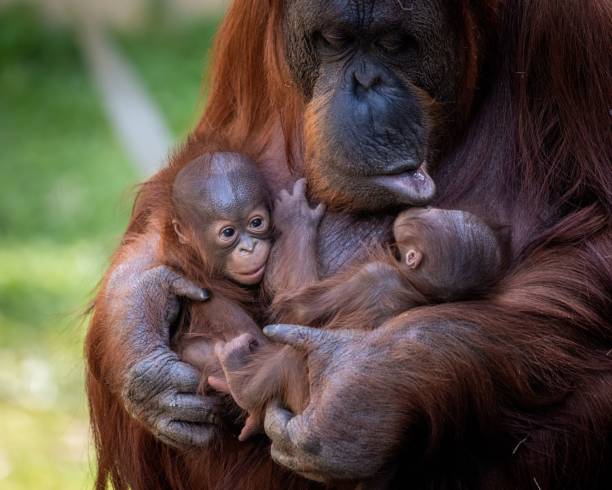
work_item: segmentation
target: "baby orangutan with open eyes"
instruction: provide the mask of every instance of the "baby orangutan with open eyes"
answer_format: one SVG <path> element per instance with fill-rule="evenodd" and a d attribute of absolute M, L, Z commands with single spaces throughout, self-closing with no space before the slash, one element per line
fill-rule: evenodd
<path fill-rule="evenodd" d="M 302 412 L 308 400 L 308 379 L 304 357 L 292 347 L 270 343 L 259 328 L 271 320 L 327 328 L 373 329 L 414 306 L 472 298 L 483 293 L 495 283 L 502 266 L 502 255 L 498 236 L 488 225 L 470 213 L 453 210 L 413 208 L 399 214 L 394 223 L 395 254 L 380 248 L 367 263 L 350 267 L 329 278 L 319 280 L 316 259 L 317 229 L 324 211 L 321 205 L 312 210 L 305 197 L 305 180 L 297 180 L 292 193 L 282 191 L 273 209 L 274 232 L 278 235 L 271 260 L 280 267 L 268 267 L 265 287 L 275 294 L 267 309 L 265 295 L 256 286 L 262 281 L 272 243 L 272 225 L 267 192 L 253 162 L 238 153 L 212 153 L 190 162 L 178 174 L 173 185 L 172 214 L 165 225 L 161 253 L 164 262 L 180 270 L 185 276 L 211 291 L 210 301 L 186 304 L 178 330 L 175 348 L 184 360 L 201 369 L 203 378 L 212 388 L 229 394 L 249 414 L 239 437 L 242 441 L 260 430 L 265 405 L 276 398 L 295 413 Z"/>

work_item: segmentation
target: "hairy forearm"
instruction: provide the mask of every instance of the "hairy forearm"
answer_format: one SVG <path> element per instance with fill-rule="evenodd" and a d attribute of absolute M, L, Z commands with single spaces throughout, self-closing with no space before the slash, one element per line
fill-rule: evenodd
<path fill-rule="evenodd" d="M 145 309 L 141 307 L 142 317 L 138 318 L 128 315 L 129 302 L 138 301 L 138 279 L 143 272 L 155 266 L 155 250 L 159 237 L 154 231 L 138 236 L 124 244 L 116 253 L 112 264 L 103 281 L 93 305 L 93 314 L 88 333 L 88 349 L 87 356 L 89 364 L 98 378 L 104 373 L 105 381 L 113 385 L 121 384 L 121 380 L 112 378 L 112 376 L 121 373 L 123 364 L 125 368 L 134 361 L 140 351 L 153 349 L 158 342 L 154 341 L 156 333 L 152 325 L 146 321 Z"/>
<path fill-rule="evenodd" d="M 347 283 L 338 284 L 327 279 L 312 285 L 295 290 L 289 290 L 281 291 L 275 296 L 271 306 L 272 316 L 278 322 L 292 323 L 313 326 L 321 326 L 337 313 L 341 305 L 337 298 L 346 299 L 345 290 L 349 288 Z"/>
<path fill-rule="evenodd" d="M 498 337 L 494 333 L 488 334 L 484 325 L 436 319 L 435 323 L 413 318 L 408 323 L 394 321 L 371 333 L 366 350 L 372 352 L 372 345 L 385 356 L 376 356 L 367 362 L 367 373 L 372 384 L 381 387 L 382 394 L 368 389 L 373 398 L 394 400 L 392 408 L 387 407 L 379 413 L 379 431 L 390 440 L 400 437 L 395 443 L 395 452 L 407 443 L 415 455 L 436 459 L 439 455 L 437 451 L 449 440 L 469 440 L 485 448 L 487 435 L 497 434 L 507 453 L 526 435 L 527 427 L 534 424 L 533 413 L 548 413 L 552 420 L 558 403 L 566 397 L 579 378 L 580 360 L 570 354 L 571 343 L 564 339 L 547 339 L 543 336 L 536 340 L 518 339 L 505 335 Z M 525 423 L 525 428 L 507 417 L 513 412 Z"/>
<path fill-rule="evenodd" d="M 316 253 L 316 231 L 298 230 L 294 233 L 284 233 L 278 240 L 269 261 L 269 271 L 266 278 L 266 288 L 271 294 L 295 292 L 301 288 L 315 284 L 318 280 L 318 263 Z"/>
<path fill-rule="evenodd" d="M 272 307 L 275 321 L 336 329 L 354 328 L 357 324 L 359 329 L 369 330 L 377 327 L 386 320 L 406 310 L 415 304 L 411 299 L 411 291 L 403 284 L 396 268 L 382 262 L 375 261 L 349 268 L 331 277 L 322 280 L 312 285 L 298 290 L 281 293 L 275 297 Z"/>

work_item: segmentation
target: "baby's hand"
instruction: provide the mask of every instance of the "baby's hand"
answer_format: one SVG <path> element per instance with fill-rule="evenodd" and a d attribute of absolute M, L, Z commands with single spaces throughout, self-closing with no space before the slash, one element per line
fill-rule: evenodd
<path fill-rule="evenodd" d="M 251 363 L 253 354 L 259 345 L 258 341 L 250 334 L 243 334 L 226 343 L 218 343 L 215 347 L 215 352 L 225 374 L 225 378 L 212 376 L 207 379 L 210 386 L 219 391 L 231 394 L 237 405 L 249 413 L 244 426 L 239 436 L 239 440 L 243 441 L 262 430 L 263 426 L 261 416 L 256 414 L 258 405 L 260 401 L 255 390 L 250 384 L 252 373 Z"/>
<path fill-rule="evenodd" d="M 219 361 L 215 352 L 215 342 L 207 338 L 197 337 L 187 337 L 183 339 L 179 353 L 181 360 L 190 364 L 199 369 L 201 373 L 201 380 L 197 389 L 198 393 L 206 393 L 208 390 L 206 379 L 210 376 L 221 379 L 223 379 L 224 375 Z"/>
<path fill-rule="evenodd" d="M 275 201 L 273 216 L 273 221 L 276 228 L 285 233 L 297 230 L 316 230 L 325 212 L 325 206 L 322 204 L 317 205 L 314 209 L 311 208 L 305 196 L 306 184 L 306 180 L 302 178 L 296 181 L 293 187 L 292 194 L 283 189 Z"/>

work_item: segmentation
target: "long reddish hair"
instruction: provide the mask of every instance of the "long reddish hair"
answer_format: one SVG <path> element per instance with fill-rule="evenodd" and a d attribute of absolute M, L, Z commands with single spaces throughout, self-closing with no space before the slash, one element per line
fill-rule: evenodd
<path fill-rule="evenodd" d="M 612 24 L 612 9 L 606 1 L 458 0 L 462 14 L 456 21 L 467 75 L 466 92 L 462 107 L 466 124 L 449 137 L 454 142 L 437 171 L 438 203 L 488 209 L 494 220 L 512 224 L 515 245 L 513 265 L 495 301 L 475 302 L 470 308 L 450 304 L 410 311 L 409 317 L 471 322 L 492 327 L 490 339 L 466 327 L 460 339 L 448 338 L 458 347 L 468 342 L 482 346 L 483 356 L 499 359 L 495 373 L 478 370 L 478 360 L 466 357 L 464 365 L 479 376 L 465 377 L 465 398 L 426 398 L 442 392 L 440 387 L 427 388 L 431 379 L 423 380 L 420 403 L 425 407 L 445 402 L 451 418 L 466 409 L 469 402 L 502 379 L 510 380 L 501 400 L 489 400 L 490 406 L 478 408 L 490 416 L 477 422 L 483 427 L 499 419 L 500 406 L 529 406 L 531 411 L 507 414 L 504 430 L 514 437 L 532 429 L 533 450 L 516 461 L 516 476 L 531 482 L 530 470 L 543 467 L 539 483 L 556 482 L 546 457 L 556 454 L 560 465 L 579 454 L 570 464 L 579 471 L 593 467 L 596 448 L 605 447 L 605 434 L 593 434 L 593 429 L 609 420 L 610 379 L 602 374 L 600 386 L 591 384 L 583 390 L 584 398 L 569 396 L 571 387 L 589 378 L 587 373 L 611 371 L 610 358 L 593 356 L 612 340 L 609 289 L 612 267 L 611 260 L 612 172 L 610 166 L 610 49 L 607 41 Z M 284 164 L 300 163 L 303 156 L 303 103 L 284 64 L 280 25 L 282 0 L 234 0 L 216 37 L 208 103 L 195 131 L 174 158 L 177 164 L 161 171 L 140 191 L 122 246 L 148 227 L 154 215 L 166 202 L 168 176 L 191 156 L 218 149 L 242 151 L 254 158 L 273 158 Z M 116 488 L 187 488 L 192 484 L 215 485 L 219 482 L 196 480 L 187 468 L 202 467 L 209 461 L 181 454 L 161 444 L 126 413 L 115 391 L 101 381 L 111 367 L 101 368 L 108 347 L 103 328 L 110 321 L 102 307 L 95 307 L 87 345 L 87 384 L 93 431 L 98 457 L 98 489 L 110 480 Z M 536 410 L 537 386 L 557 388 L 567 397 L 567 407 L 553 417 L 539 417 Z M 554 437 L 542 427 L 570 427 L 583 438 L 571 441 Z M 433 418 L 427 422 L 432 433 L 441 436 L 450 423 Z M 124 258 L 123 246 L 115 255 L 114 264 Z M 528 354 L 534 359 L 532 365 L 522 365 Z"/>

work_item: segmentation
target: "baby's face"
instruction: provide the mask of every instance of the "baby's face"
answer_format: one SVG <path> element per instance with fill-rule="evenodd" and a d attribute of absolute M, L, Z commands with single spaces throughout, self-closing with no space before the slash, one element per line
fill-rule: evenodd
<path fill-rule="evenodd" d="M 222 152 L 205 155 L 188 163 L 178 174 L 173 184 L 173 200 L 177 206 L 179 219 L 174 220 L 175 231 L 182 242 L 189 242 L 197 249 L 202 260 L 224 276 L 242 285 L 257 285 L 264 276 L 266 262 L 271 248 L 271 227 L 267 193 L 253 161 L 240 154 Z"/>
<path fill-rule="evenodd" d="M 175 230 L 184 243 L 191 243 L 197 250 L 203 261 L 209 264 L 219 271 L 226 277 L 241 285 L 249 286 L 258 284 L 263 278 L 267 261 L 271 248 L 271 230 L 270 214 L 265 204 L 260 203 L 253 206 L 238 207 L 232 212 L 226 211 L 215 216 L 211 216 L 209 210 L 207 216 L 213 218 L 211 222 L 193 220 L 190 226 L 186 227 L 175 221 Z M 191 212 L 192 216 L 198 216 L 197 210 L 192 207 Z"/>
<path fill-rule="evenodd" d="M 269 212 L 265 206 L 260 205 L 234 219 L 223 218 L 211 223 L 207 230 L 209 234 L 209 242 L 214 242 L 221 255 L 227 257 L 224 266 L 225 276 L 242 285 L 254 285 L 259 283 L 263 278 L 267 261 L 271 248 L 270 230 L 271 226 Z"/>
<path fill-rule="evenodd" d="M 220 265 L 226 277 L 242 285 L 254 285 L 259 283 L 263 278 L 267 261 L 271 248 L 270 229 L 271 225 L 269 212 L 264 205 L 257 205 L 251 209 L 243 210 L 233 216 L 228 215 L 220 216 L 203 230 L 203 235 L 202 245 L 213 248 L 215 257 L 220 261 Z"/>

